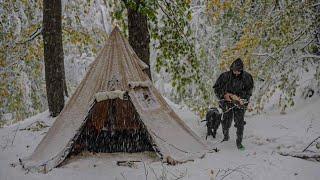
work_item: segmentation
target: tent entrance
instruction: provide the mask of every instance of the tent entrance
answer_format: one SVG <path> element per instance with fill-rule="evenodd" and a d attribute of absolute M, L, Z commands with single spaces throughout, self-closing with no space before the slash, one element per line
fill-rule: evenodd
<path fill-rule="evenodd" d="M 119 152 L 128 152 L 130 153 L 148 151 L 154 151 L 151 142 L 151 136 L 149 135 L 134 106 L 130 100 L 124 100 L 117 98 L 115 99 L 110 99 L 95 103 L 89 112 L 86 122 L 72 149 L 71 154 L 77 154 L 83 151 L 108 153 Z"/>

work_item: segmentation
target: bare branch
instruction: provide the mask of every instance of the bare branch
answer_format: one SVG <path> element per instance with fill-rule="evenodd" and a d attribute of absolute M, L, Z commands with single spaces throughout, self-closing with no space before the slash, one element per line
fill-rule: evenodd
<path fill-rule="evenodd" d="M 314 7 L 320 5 L 320 3 L 316 3 L 312 5 L 310 5 Z"/>
<path fill-rule="evenodd" d="M 309 54 L 305 54 L 307 55 L 303 55 L 299 57 L 298 58 L 298 59 L 311 58 L 320 59 L 320 56 L 319 55 Z"/>
<path fill-rule="evenodd" d="M 233 169 L 228 168 L 227 170 L 219 170 L 216 176 L 216 179 L 219 173 L 222 174 L 219 172 L 223 172 L 224 173 L 220 180 L 222 180 L 231 174 L 235 172 L 237 172 L 243 175 L 248 176 L 246 177 L 252 179 L 248 174 L 243 172 L 241 169 L 245 169 L 248 165 L 249 166 L 254 164 L 242 164 L 244 165 L 240 165 Z"/>
<path fill-rule="evenodd" d="M 316 140 L 320 138 L 320 136 L 314 139 L 302 152 L 305 152 Z"/>
<path fill-rule="evenodd" d="M 33 40 L 37 37 L 42 34 L 43 30 L 43 28 L 42 27 L 38 27 L 40 28 L 36 28 L 38 29 L 30 35 L 28 39 L 22 42 L 18 42 L 17 44 L 25 44 L 32 41 Z"/>
<path fill-rule="evenodd" d="M 307 152 L 309 153 L 301 152 L 293 152 L 287 153 L 289 152 L 279 152 L 280 155 L 285 156 L 290 156 L 298 158 L 310 160 L 310 159 L 314 159 L 318 161 L 320 161 L 320 155 L 319 153 L 315 153 Z"/>

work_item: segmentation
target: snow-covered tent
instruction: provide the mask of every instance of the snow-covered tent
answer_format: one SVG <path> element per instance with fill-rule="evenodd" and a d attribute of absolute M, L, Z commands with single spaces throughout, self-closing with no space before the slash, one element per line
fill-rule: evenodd
<path fill-rule="evenodd" d="M 177 161 L 183 161 L 202 156 L 206 152 L 207 148 L 206 144 L 179 118 L 156 89 L 144 71 L 149 66 L 142 62 L 137 56 L 128 42 L 121 34 L 117 26 L 112 32 L 108 40 L 96 59 L 89 67 L 86 75 L 70 99 L 45 136 L 30 157 L 20 160 L 21 165 L 28 170 L 42 172 L 47 172 L 62 163 L 70 153 L 76 153 L 84 150 L 102 152 L 114 152 L 121 151 L 132 152 L 149 150 L 153 150 L 163 159 L 173 159 Z"/>

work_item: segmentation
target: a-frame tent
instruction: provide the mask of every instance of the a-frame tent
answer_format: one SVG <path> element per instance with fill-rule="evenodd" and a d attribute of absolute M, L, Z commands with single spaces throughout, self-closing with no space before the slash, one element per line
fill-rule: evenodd
<path fill-rule="evenodd" d="M 114 132 L 110 131 L 122 132 L 127 127 L 127 132 L 128 136 L 133 137 L 132 132 L 136 132 L 144 131 L 137 136 L 145 136 L 145 139 L 137 137 L 137 141 L 150 141 L 143 150 L 152 149 L 163 159 L 169 157 L 178 161 L 183 161 L 198 157 L 204 154 L 207 150 L 207 145 L 179 118 L 152 84 L 146 73 L 143 70 L 149 67 L 139 59 L 128 42 L 121 34 L 117 26 L 112 32 L 108 40 L 96 59 L 90 65 L 86 75 L 70 99 L 45 136 L 30 156 L 24 159 L 20 159 L 20 163 L 24 168 L 32 171 L 47 172 L 62 163 L 69 154 L 74 151 L 95 149 L 95 145 L 99 144 L 98 151 L 105 152 L 110 152 L 119 150 L 117 145 L 112 148 L 108 148 L 104 151 L 102 146 L 110 146 L 112 142 L 108 142 Z M 92 132 L 98 136 L 103 132 L 107 133 L 104 136 L 94 139 L 85 136 Z M 133 152 L 136 147 L 132 147 L 128 152 Z M 96 142 L 98 138 L 105 143 Z M 122 143 L 120 142 L 113 139 L 113 143 Z M 127 137 L 122 137 L 123 141 Z M 138 144 L 139 148 L 143 144 Z M 87 140 L 80 140 L 83 138 Z"/>

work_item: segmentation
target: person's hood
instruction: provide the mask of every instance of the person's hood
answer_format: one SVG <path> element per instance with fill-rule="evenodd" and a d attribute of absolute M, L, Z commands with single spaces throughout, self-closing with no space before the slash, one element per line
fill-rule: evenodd
<path fill-rule="evenodd" d="M 230 69 L 230 70 L 234 70 L 243 71 L 244 67 L 243 61 L 239 58 L 238 58 L 231 64 Z"/>

